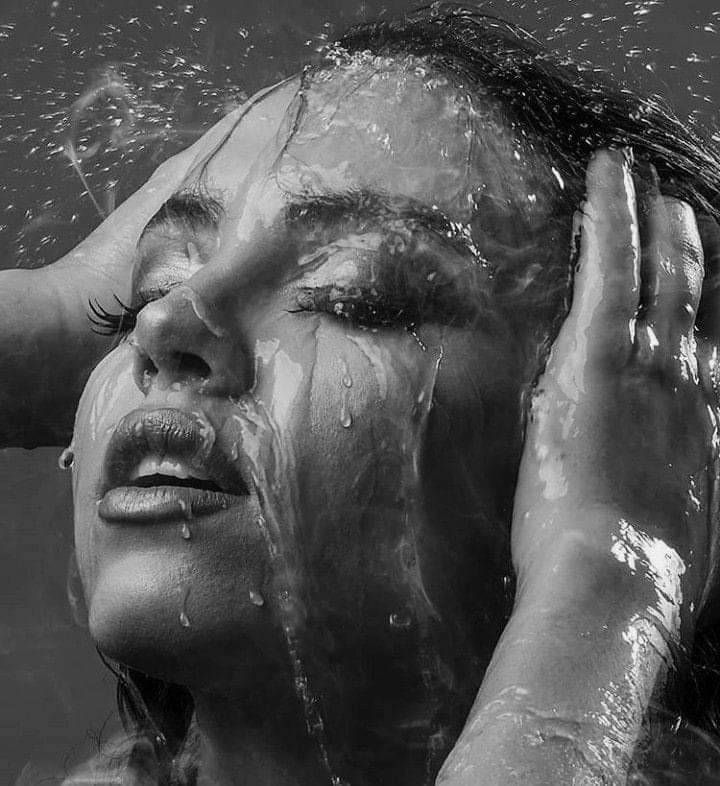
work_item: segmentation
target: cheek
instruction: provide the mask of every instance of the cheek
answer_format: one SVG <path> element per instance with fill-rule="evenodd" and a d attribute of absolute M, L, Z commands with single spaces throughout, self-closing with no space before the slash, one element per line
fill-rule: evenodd
<path fill-rule="evenodd" d="M 132 351 L 129 345 L 123 344 L 101 361 L 90 377 L 83 392 L 76 415 L 73 442 L 75 457 L 73 468 L 73 489 L 75 520 L 75 537 L 79 568 L 85 587 L 92 586 L 97 567 L 98 551 L 93 544 L 93 525 L 97 517 L 97 507 L 102 477 L 103 458 L 112 433 L 121 417 L 141 403 L 142 395 L 133 381 L 131 357 Z"/>
<path fill-rule="evenodd" d="M 429 345 L 424 352 L 413 337 L 402 331 L 363 332 L 323 317 L 318 320 L 314 334 L 312 372 L 306 381 L 307 388 L 294 409 L 288 409 L 286 428 L 292 432 L 298 479 L 298 507 L 301 512 L 302 549 L 310 570 L 317 575 L 344 574 L 344 581 L 349 584 L 368 578 L 362 565 L 376 564 L 399 545 L 410 500 L 419 498 L 418 456 L 421 436 L 435 381 L 439 349 Z"/>

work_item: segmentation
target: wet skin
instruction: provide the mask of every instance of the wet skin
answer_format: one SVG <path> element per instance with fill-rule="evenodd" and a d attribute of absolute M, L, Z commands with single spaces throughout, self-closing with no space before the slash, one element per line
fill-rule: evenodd
<path fill-rule="evenodd" d="M 181 194 L 209 194 L 223 206 L 216 220 L 204 217 L 195 197 L 182 197 L 145 231 L 137 249 L 131 306 L 140 309 L 132 333 L 97 366 L 82 396 L 75 427 L 75 494 L 77 551 L 88 604 L 91 635 L 108 657 L 191 688 L 202 728 L 276 726 L 266 746 L 300 774 L 310 753 L 291 741 L 300 707 L 288 676 L 288 640 L 300 640 L 314 689 L 324 697 L 330 737 L 340 727 L 354 783 L 399 771 L 411 782 L 427 767 L 427 737 L 440 732 L 441 757 L 461 723 L 507 614 L 508 530 L 514 476 L 520 456 L 520 393 L 536 372 L 524 335 L 514 334 L 493 299 L 493 272 L 540 241 L 566 259 L 569 220 L 550 220 L 559 187 L 549 162 L 514 137 L 497 106 L 471 104 L 417 62 L 357 62 L 313 80 L 299 99 L 297 81 L 285 84 L 256 106 L 218 151 L 188 175 Z M 229 495 L 192 492 L 152 476 L 140 490 L 132 472 L 167 474 L 167 466 L 140 467 L 143 458 L 161 459 L 164 411 L 175 408 L 207 435 L 238 476 L 219 484 Z M 137 426 L 143 448 L 126 449 Z M 448 701 L 455 703 L 439 720 L 433 714 Z M 202 474 L 202 450 L 189 473 Z M 280 709 L 267 719 L 268 701 Z"/>
<path fill-rule="evenodd" d="M 678 528 L 712 434 L 692 370 L 694 349 L 674 303 L 698 306 L 698 238 L 690 210 L 674 207 L 663 224 L 660 201 L 654 202 L 651 253 L 643 252 L 645 279 L 657 282 L 653 316 L 662 340 L 639 367 L 607 360 L 637 357 L 625 344 L 638 308 L 637 223 L 625 169 L 605 153 L 590 166 L 581 269 L 572 308 L 536 397 L 521 466 L 521 397 L 542 367 L 543 347 L 567 293 L 557 286 L 536 302 L 543 270 L 566 282 L 574 184 L 488 100 L 470 102 L 420 62 L 359 59 L 303 84 L 288 82 L 256 105 L 220 148 L 209 142 L 164 213 L 147 227 L 137 248 L 133 279 L 134 330 L 94 370 L 78 410 L 75 434 L 76 539 L 93 637 L 108 656 L 191 689 L 196 702 L 208 777 L 223 784 L 242 770 L 253 783 L 319 783 L 316 742 L 305 733 L 299 692 L 321 696 L 332 769 L 355 783 L 418 782 L 437 770 L 462 723 L 508 614 L 509 532 L 517 471 L 512 558 L 522 584 L 516 606 L 462 743 L 443 774 L 446 784 L 477 782 L 479 766 L 487 783 L 510 783 L 509 776 L 570 783 L 578 771 L 576 743 L 623 770 L 648 697 L 661 671 L 644 618 L 664 635 L 690 641 L 695 613 L 707 599 L 706 529 L 714 513 L 702 505 Z M 518 723 L 515 737 L 484 708 L 509 708 L 506 718 L 553 717 L 559 703 L 587 737 L 569 742 L 561 774 L 555 747 L 532 744 L 547 731 Z M 633 431 L 645 409 L 657 419 L 655 434 L 663 434 L 670 413 L 676 426 L 655 442 Z M 670 357 L 682 396 L 671 395 L 653 363 Z M 605 750 L 607 722 L 622 730 L 622 741 Z M 677 464 L 673 434 L 692 430 Z M 657 487 L 669 490 L 659 501 L 637 493 Z M 618 668 L 629 689 L 614 687 Z"/>

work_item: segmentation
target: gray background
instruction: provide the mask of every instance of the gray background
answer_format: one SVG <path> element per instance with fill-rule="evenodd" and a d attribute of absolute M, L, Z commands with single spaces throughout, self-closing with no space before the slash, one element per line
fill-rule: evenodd
<path fill-rule="evenodd" d="M 107 1 L 3 2 L 0 12 L 0 267 L 44 265 L 61 255 L 97 224 L 100 218 L 63 149 L 70 140 L 83 153 L 82 171 L 102 211 L 118 203 L 143 181 L 158 162 L 193 139 L 243 97 L 293 71 L 349 24 L 409 4 L 320 0 L 208 1 L 192 3 Z M 58 448 L 30 451 L 0 450 L 0 782 L 13 783 L 23 767 L 27 783 L 56 775 L 95 751 L 99 739 L 118 726 L 113 713 L 113 682 L 101 664 L 85 631 L 74 623 L 65 589 L 72 543 L 70 477 L 57 469 Z M 483 8 L 517 22 L 562 53 L 606 67 L 617 76 L 663 95 L 682 116 L 711 127 L 720 103 L 720 10 L 716 0 L 651 0 L 647 2 L 573 0 L 528 2 L 483 4 Z M 120 100 L 101 90 L 108 82 L 125 85 Z M 75 100 L 93 93 L 84 112 L 72 114 Z M 127 108 L 132 107 L 134 120 L 127 121 Z"/>

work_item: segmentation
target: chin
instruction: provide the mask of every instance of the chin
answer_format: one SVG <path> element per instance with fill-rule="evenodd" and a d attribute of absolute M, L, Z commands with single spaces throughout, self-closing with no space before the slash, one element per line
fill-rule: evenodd
<path fill-rule="evenodd" d="M 178 580 L 177 571 L 171 570 L 159 571 L 157 557 L 148 554 L 129 556 L 98 568 L 93 586 L 86 591 L 90 635 L 105 657 L 162 680 L 200 689 L 210 689 L 214 683 L 225 685 L 252 678 L 254 668 L 277 661 L 280 665 L 286 659 L 281 632 L 269 613 L 244 600 L 249 594 L 242 576 L 235 577 L 232 581 L 217 575 L 203 581 L 196 571 L 191 582 Z"/>

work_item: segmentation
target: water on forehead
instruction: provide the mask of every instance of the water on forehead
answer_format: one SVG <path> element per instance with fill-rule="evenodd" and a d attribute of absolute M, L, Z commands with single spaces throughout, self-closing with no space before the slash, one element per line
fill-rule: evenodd
<path fill-rule="evenodd" d="M 213 153 L 203 174 L 204 185 L 225 195 L 226 201 L 246 203 L 249 191 L 256 191 L 262 180 L 264 193 L 275 191 L 279 201 L 291 194 L 320 194 L 364 189 L 412 198 L 448 213 L 455 220 L 468 221 L 481 201 L 516 214 L 519 210 L 528 224 L 542 226 L 563 184 L 549 157 L 542 150 L 543 144 L 515 126 L 500 103 L 474 86 L 471 94 L 416 58 L 391 59 L 359 56 L 344 64 L 288 83 L 260 102 L 238 125 L 228 141 Z"/>

